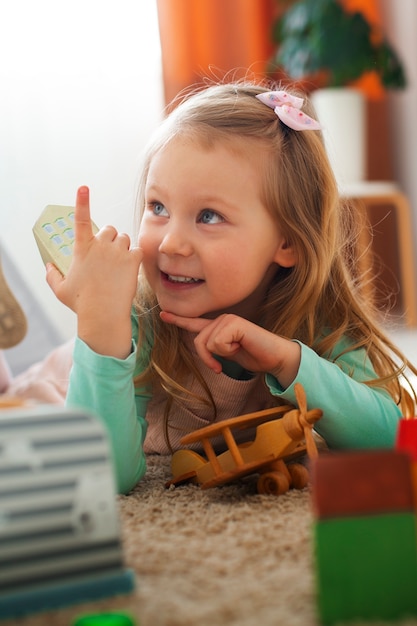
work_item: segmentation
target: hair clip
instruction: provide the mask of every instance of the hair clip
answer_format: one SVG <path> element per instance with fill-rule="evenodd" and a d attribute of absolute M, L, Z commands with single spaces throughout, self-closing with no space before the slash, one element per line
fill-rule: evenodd
<path fill-rule="evenodd" d="M 256 98 L 274 110 L 275 113 L 284 124 L 290 128 L 297 131 L 304 130 L 321 130 L 321 126 L 319 122 L 315 120 L 301 111 L 304 100 L 299 97 L 291 95 L 284 91 L 272 91 L 256 95 Z"/>

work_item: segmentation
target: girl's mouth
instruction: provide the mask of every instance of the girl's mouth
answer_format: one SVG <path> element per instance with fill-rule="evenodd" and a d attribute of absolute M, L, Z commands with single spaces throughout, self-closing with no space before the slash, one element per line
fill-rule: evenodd
<path fill-rule="evenodd" d="M 203 282 L 201 279 L 185 276 L 166 274 L 165 272 L 161 272 L 164 279 L 170 283 L 175 284 L 184 284 L 182 285 L 194 284 Z"/>

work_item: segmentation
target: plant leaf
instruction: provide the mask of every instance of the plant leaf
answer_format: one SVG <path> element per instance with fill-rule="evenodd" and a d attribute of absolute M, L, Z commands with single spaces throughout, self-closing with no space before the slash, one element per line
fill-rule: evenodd
<path fill-rule="evenodd" d="M 407 83 L 400 60 L 386 41 L 378 46 L 374 46 L 371 27 L 361 12 L 351 13 L 345 10 L 339 0 L 298 0 L 277 20 L 273 30 L 273 38 L 278 44 L 274 59 L 289 77 L 297 80 L 308 78 L 318 72 L 324 72 L 329 78 L 329 86 L 343 86 L 356 80 L 369 71 L 375 71 L 379 74 L 383 85 L 392 88 L 403 88 Z"/>

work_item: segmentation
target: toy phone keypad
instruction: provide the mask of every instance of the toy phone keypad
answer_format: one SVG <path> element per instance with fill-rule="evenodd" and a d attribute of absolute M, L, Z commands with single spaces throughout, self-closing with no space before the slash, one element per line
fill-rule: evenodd
<path fill-rule="evenodd" d="M 36 222 L 33 228 L 33 232 L 44 263 L 51 262 L 60 270 L 63 275 L 67 274 L 72 259 L 74 239 L 74 207 L 57 205 L 48 205 L 44 210 Z M 92 221 L 93 233 L 98 232 L 98 227 Z"/>

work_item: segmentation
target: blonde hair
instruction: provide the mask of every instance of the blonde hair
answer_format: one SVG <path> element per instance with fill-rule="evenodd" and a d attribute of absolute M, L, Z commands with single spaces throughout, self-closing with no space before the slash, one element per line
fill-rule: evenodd
<path fill-rule="evenodd" d="M 264 157 L 260 166 L 262 200 L 295 250 L 298 259 L 294 268 L 279 268 L 264 305 L 262 325 L 272 332 L 291 339 L 297 339 L 310 346 L 320 355 L 334 360 L 341 355 L 334 353 L 335 344 L 345 335 L 352 341 L 350 349 L 364 348 L 374 367 L 377 378 L 366 383 L 386 388 L 398 404 L 403 400 L 400 378 L 408 365 L 413 374 L 417 372 L 382 330 L 378 322 L 378 313 L 365 285 L 368 278 L 359 271 L 357 238 L 362 226 L 354 208 L 340 199 L 335 179 L 325 151 L 320 131 L 292 131 L 281 122 L 272 109 L 259 102 L 255 95 L 270 90 L 271 86 L 242 82 L 211 86 L 188 95 L 161 124 L 147 152 L 138 200 L 140 216 L 144 208 L 144 192 L 151 159 L 173 138 L 180 134 L 199 141 L 205 148 L 220 142 L 229 142 L 230 146 L 251 150 L 255 144 L 264 148 Z M 142 275 L 136 303 L 139 313 L 152 310 L 146 319 L 151 328 L 154 339 L 150 365 L 137 382 L 158 380 L 168 395 L 167 412 L 175 399 L 182 401 L 188 396 L 183 382 L 188 374 L 196 376 L 205 391 L 207 402 L 213 401 L 196 364 L 181 339 L 181 332 L 178 328 L 161 322 L 155 297 Z M 307 101 L 302 110 L 314 117 L 311 106 Z M 403 401 L 404 410 L 411 411 L 413 403 Z"/>

